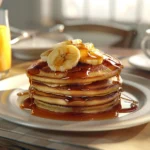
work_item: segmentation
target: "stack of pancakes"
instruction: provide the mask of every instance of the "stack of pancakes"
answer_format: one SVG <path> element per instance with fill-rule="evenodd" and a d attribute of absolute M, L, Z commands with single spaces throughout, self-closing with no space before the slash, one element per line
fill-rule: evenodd
<path fill-rule="evenodd" d="M 52 71 L 48 66 L 47 62 L 40 60 L 29 67 L 27 71 L 27 75 L 29 78 L 30 83 L 29 94 L 20 96 L 25 100 L 25 96 L 32 98 L 36 107 L 54 112 L 65 113 L 97 113 L 107 111 L 111 109 L 120 103 L 121 85 L 121 81 L 120 74 L 122 67 L 119 61 L 110 56 L 103 54 L 105 56 L 102 64 L 96 65 L 92 65 L 81 63 L 79 62 L 76 66 L 69 70 L 64 72 L 56 71 Z"/>
<path fill-rule="evenodd" d="M 19 98 L 24 101 L 28 99 L 32 100 L 31 103 L 38 108 L 50 111 L 50 112 L 65 113 L 76 113 L 90 114 L 108 111 L 115 107 L 116 105 L 120 104 L 121 86 L 122 86 L 121 81 L 120 72 L 123 67 L 120 62 L 116 59 L 110 56 L 103 53 L 99 54 L 99 50 L 95 49 L 93 45 L 88 43 L 84 44 L 81 40 L 76 40 L 74 41 L 69 41 L 61 43 L 56 46 L 52 52 L 47 51 L 42 54 L 42 59 L 31 65 L 27 70 L 27 75 L 30 82 L 30 86 L 28 91 L 22 94 L 19 94 Z M 62 67 L 61 65 L 68 68 L 68 69 L 61 71 Z M 72 44 L 72 46 L 67 46 L 67 44 Z M 54 59 L 54 57 L 58 57 L 60 59 Z M 67 65 L 63 62 L 67 60 Z M 58 63 L 52 62 L 53 60 Z M 60 67 L 56 66 L 60 64 Z M 51 64 L 54 65 L 52 68 Z M 32 109 L 32 107 L 29 108 Z"/>

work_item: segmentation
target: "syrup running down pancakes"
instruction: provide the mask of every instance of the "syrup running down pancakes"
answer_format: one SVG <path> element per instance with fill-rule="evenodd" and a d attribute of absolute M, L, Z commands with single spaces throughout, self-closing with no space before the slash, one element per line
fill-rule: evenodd
<path fill-rule="evenodd" d="M 115 109 L 119 109 L 120 105 L 120 100 L 122 88 L 122 80 L 120 74 L 123 66 L 120 61 L 106 54 L 95 48 L 92 43 L 84 43 L 80 40 L 71 40 L 56 44 L 52 49 L 45 52 L 41 54 L 41 59 L 36 62 L 30 66 L 27 70 L 27 75 L 29 79 L 30 85 L 28 91 L 18 93 L 18 98 L 21 102 L 21 108 L 27 108 L 32 110 L 32 114 L 43 117 L 63 120 L 63 116 L 71 116 L 69 120 L 74 120 L 72 116 L 85 116 L 85 118 L 90 115 L 95 116 L 98 114 L 102 115 L 105 113 L 111 112 Z M 56 116 L 58 117 L 52 117 L 52 115 Z M 84 118 L 81 119 L 84 120 Z"/>

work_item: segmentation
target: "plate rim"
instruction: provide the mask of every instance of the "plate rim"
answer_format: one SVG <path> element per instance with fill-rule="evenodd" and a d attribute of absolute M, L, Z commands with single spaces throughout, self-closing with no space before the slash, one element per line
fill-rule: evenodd
<path fill-rule="evenodd" d="M 17 121 L 16 117 L 15 119 L 10 117 L 11 116 L 7 116 L 3 115 L 0 111 L 1 118 L 14 123 L 25 126 L 33 128 L 48 130 L 60 131 L 71 132 L 88 132 L 103 131 L 107 131 L 111 130 L 122 129 L 131 127 L 139 125 L 146 123 L 150 121 L 150 113 L 149 116 L 146 120 L 146 117 L 149 114 L 146 114 L 144 116 L 144 118 L 142 118 L 142 123 L 139 123 L 138 119 L 134 119 L 134 122 L 133 120 L 131 125 L 131 123 L 126 125 L 114 128 L 114 127 L 111 128 L 110 126 L 106 128 L 106 127 L 101 130 L 102 129 L 93 128 L 89 130 L 90 129 L 73 129 L 75 128 L 69 129 L 71 128 L 67 129 L 68 128 L 64 127 L 60 129 L 57 128 L 57 129 L 53 127 L 48 128 L 44 128 L 38 125 L 29 123 L 27 122 Z M 146 78 L 135 75 L 128 73 L 121 73 L 121 76 L 129 76 L 133 78 L 135 78 L 135 77 L 142 80 L 146 81 L 150 87 L 150 81 L 149 79 L 148 83 Z M 0 82 L 1 85 L 1 82 L 6 82 L 4 81 L 10 80 L 16 78 L 20 76 L 24 76 L 26 74 L 22 74 L 18 75 L 5 79 L 1 81 Z M 80 123 L 82 122 L 82 124 L 87 123 L 87 122 L 90 123 L 94 121 L 75 121 L 76 123 Z M 57 122 L 57 120 L 47 119 L 52 121 L 56 122 L 55 121 Z M 95 121 L 93 122 L 98 122 L 102 120 L 97 120 L 99 121 Z M 35 117 L 35 119 L 40 117 L 33 116 Z M 124 121 L 124 123 L 128 122 L 129 121 Z M 146 88 L 148 89 L 147 85 Z M 107 121 L 111 120 L 109 119 L 110 120 L 105 120 Z M 129 79 L 128 81 L 130 81 Z M 43 117 L 42 119 L 44 119 Z M 68 120 L 67 122 L 69 122 Z"/>

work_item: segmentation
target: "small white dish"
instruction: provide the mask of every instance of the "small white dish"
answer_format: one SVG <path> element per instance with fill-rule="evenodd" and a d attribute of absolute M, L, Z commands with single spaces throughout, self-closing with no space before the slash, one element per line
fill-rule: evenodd
<path fill-rule="evenodd" d="M 148 71 L 150 71 L 150 59 L 143 53 L 139 53 L 141 54 L 134 55 L 129 58 L 129 63 L 137 68 Z"/>
<path fill-rule="evenodd" d="M 12 48 L 13 56 L 20 59 L 25 60 L 31 60 L 38 59 L 40 58 L 40 54 L 44 51 L 45 51 L 49 49 L 55 44 L 59 42 L 61 42 L 65 40 L 72 39 L 72 37 L 70 35 L 62 33 L 49 33 L 51 34 L 47 34 L 40 36 L 36 36 L 32 38 L 24 40 L 21 41 L 11 46 Z"/>

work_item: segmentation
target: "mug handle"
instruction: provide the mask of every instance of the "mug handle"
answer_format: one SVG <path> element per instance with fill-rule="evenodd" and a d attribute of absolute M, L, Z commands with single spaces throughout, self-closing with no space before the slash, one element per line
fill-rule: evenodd
<path fill-rule="evenodd" d="M 150 58 L 150 53 L 148 52 L 148 48 L 146 48 L 146 44 L 149 40 L 150 42 L 150 36 L 146 36 L 142 41 L 141 43 L 141 47 L 144 52 L 146 55 L 147 56 Z"/>

